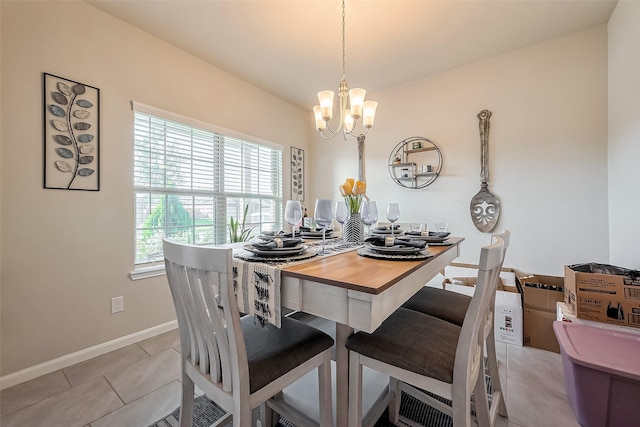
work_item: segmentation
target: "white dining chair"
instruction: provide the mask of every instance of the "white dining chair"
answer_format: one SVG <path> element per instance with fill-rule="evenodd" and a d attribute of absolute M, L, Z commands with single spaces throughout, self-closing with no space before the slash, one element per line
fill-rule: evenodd
<path fill-rule="evenodd" d="M 470 296 L 443 289 L 425 286 L 406 302 L 402 307 L 418 311 L 444 320 L 462 326 L 471 301 Z M 485 332 L 486 340 L 486 359 L 493 392 L 491 400 L 497 404 L 498 414 L 504 417 L 508 417 L 506 401 L 499 373 L 499 366 L 496 351 L 494 332 L 495 310 L 495 292 L 491 300 L 490 311 L 491 321 L 487 323 Z M 511 233 L 508 229 L 491 237 L 500 237 L 504 243 L 504 247 L 500 267 L 502 269 L 507 250 L 510 244 Z"/>
<path fill-rule="evenodd" d="M 357 332 L 348 339 L 346 345 L 349 350 L 349 427 L 370 426 L 375 422 L 374 417 L 362 416 L 362 370 L 364 365 L 391 377 L 387 396 L 379 401 L 389 407 L 389 422 L 398 424 L 401 395 L 403 391 L 417 397 L 431 406 L 452 416 L 454 427 L 471 426 L 471 398 L 472 394 L 478 424 L 482 427 L 492 425 L 491 419 L 495 420 L 496 404 L 490 411 L 484 375 L 483 351 L 486 331 L 491 315 L 491 299 L 497 287 L 504 246 L 503 239 L 494 236 L 496 243 L 481 249 L 477 283 L 462 326 L 413 310 L 401 307 L 388 318 L 372 333 Z M 448 405 L 424 392 L 434 394 L 450 401 Z M 372 408 L 371 413 L 377 413 L 378 409 Z"/>
<path fill-rule="evenodd" d="M 292 319 L 284 318 L 280 329 L 270 324 L 264 327 L 255 324 L 251 315 L 241 318 L 234 293 L 231 249 L 188 245 L 163 240 L 163 248 L 167 276 L 177 315 L 180 335 L 182 368 L 182 398 L 180 420 L 180 427 L 192 426 L 195 384 L 228 414 L 213 425 L 224 425 L 232 419 L 234 427 L 256 426 L 255 409 L 259 407 L 261 426 L 268 427 L 276 423 L 274 411 L 297 424 L 323 427 L 332 425 L 332 401 L 330 351 L 334 341 L 331 337 L 315 328 Z M 319 423 L 307 417 L 279 398 L 283 389 L 314 369 L 318 369 L 320 419 Z"/>

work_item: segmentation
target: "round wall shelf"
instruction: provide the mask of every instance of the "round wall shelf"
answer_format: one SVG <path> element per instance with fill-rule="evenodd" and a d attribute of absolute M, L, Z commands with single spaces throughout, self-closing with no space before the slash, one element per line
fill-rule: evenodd
<path fill-rule="evenodd" d="M 422 137 L 411 137 L 405 139 L 396 145 L 391 152 L 389 159 L 389 173 L 391 177 L 397 184 L 407 188 L 416 189 L 421 189 L 431 184 L 436 180 L 440 173 L 442 168 L 442 155 L 439 149 L 433 142 L 426 138 Z"/>

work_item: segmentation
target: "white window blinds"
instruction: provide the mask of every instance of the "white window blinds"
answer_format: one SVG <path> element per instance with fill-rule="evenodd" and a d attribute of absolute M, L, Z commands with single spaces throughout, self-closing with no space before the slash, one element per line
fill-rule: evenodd
<path fill-rule="evenodd" d="M 231 217 L 241 220 L 247 204 L 246 228 L 253 228 L 253 236 L 262 231 L 280 229 L 282 213 L 282 150 L 203 128 L 206 124 L 196 123 L 199 127 L 184 122 L 189 120 L 178 116 L 176 121 L 166 117 L 171 114 L 163 112 L 162 117 L 143 111 L 134 104 L 134 177 L 136 224 L 136 265 L 162 260 L 162 238 L 167 237 L 180 242 L 195 244 L 220 244 L 230 241 L 228 224 Z"/>

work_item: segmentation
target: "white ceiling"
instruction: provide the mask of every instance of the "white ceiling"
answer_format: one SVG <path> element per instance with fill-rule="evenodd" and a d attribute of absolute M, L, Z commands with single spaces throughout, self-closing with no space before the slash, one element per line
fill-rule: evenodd
<path fill-rule="evenodd" d="M 362 87 L 370 91 L 379 90 L 579 30 L 608 21 L 617 0 L 465 0 L 346 0 L 346 76 L 350 87 Z M 149 0 L 85 0 L 90 4 L 302 108 L 310 108 L 317 103 L 316 92 L 325 89 L 337 90 L 341 75 L 342 44 L 341 39 L 341 4 L 339 0 Z"/>

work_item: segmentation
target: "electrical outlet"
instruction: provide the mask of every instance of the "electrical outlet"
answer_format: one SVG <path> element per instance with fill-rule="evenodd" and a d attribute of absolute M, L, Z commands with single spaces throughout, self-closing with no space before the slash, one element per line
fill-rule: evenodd
<path fill-rule="evenodd" d="M 113 297 L 111 300 L 111 310 L 112 314 L 124 311 L 124 301 L 123 296 L 119 296 L 117 297 Z"/>

